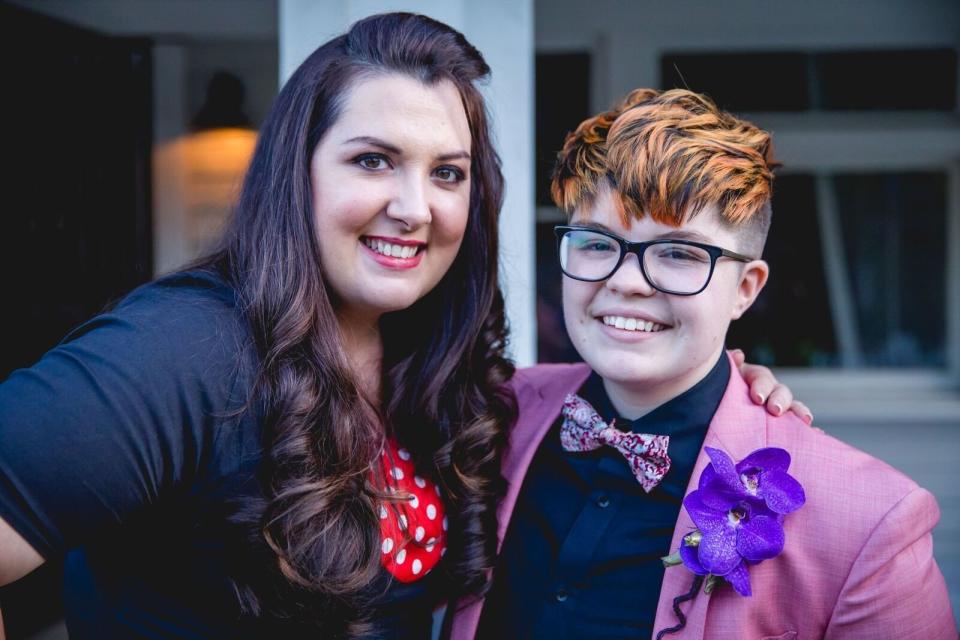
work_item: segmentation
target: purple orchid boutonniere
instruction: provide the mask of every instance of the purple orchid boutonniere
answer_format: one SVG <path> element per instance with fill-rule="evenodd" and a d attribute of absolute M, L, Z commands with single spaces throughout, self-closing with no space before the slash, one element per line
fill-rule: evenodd
<path fill-rule="evenodd" d="M 685 625 L 685 619 L 679 608 L 679 603 L 694 597 L 705 578 L 707 594 L 722 580 L 729 582 L 738 593 L 744 596 L 751 596 L 749 566 L 780 555 L 785 545 L 783 517 L 803 506 L 806 499 L 802 485 L 787 472 L 791 460 L 788 452 L 779 448 L 765 448 L 754 451 L 736 465 L 723 450 L 707 447 L 705 451 L 711 461 L 700 476 L 698 488 L 685 497 L 683 504 L 698 529 L 684 536 L 677 552 L 662 559 L 667 567 L 682 564 L 697 576 L 689 593 L 674 600 L 674 610 L 681 622 L 677 627 L 662 630 L 657 637 L 679 630 Z"/>

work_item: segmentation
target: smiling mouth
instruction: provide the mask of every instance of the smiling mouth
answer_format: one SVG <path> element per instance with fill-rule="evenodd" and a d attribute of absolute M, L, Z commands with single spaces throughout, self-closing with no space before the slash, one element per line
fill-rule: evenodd
<path fill-rule="evenodd" d="M 427 245 L 420 243 L 408 244 L 392 243 L 379 238 L 369 237 L 363 237 L 362 242 L 373 251 L 381 255 L 394 258 L 409 259 L 414 257 Z"/>
<path fill-rule="evenodd" d="M 645 332 L 652 333 L 661 331 L 669 327 L 650 321 L 645 321 L 637 318 L 620 316 L 607 315 L 600 318 L 605 325 L 628 331 Z"/>

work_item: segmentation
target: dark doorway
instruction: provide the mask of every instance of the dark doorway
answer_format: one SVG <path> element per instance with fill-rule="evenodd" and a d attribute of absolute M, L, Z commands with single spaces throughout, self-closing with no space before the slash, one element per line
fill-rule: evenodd
<path fill-rule="evenodd" d="M 150 159 L 152 139 L 152 76 L 149 40 L 109 37 L 7 5 L 0 5 L 0 76 L 4 77 L 5 96 L 0 109 L 5 168 L 2 174 L 5 213 L 0 219 L 0 278 L 5 303 L 0 322 L 0 381 L 14 368 L 31 365 L 70 329 L 98 312 L 107 303 L 152 277 Z"/>
<path fill-rule="evenodd" d="M 4 296 L 0 320 L 0 382 L 14 369 L 32 364 L 70 330 L 152 275 L 151 226 L 152 62 L 149 40 L 109 37 L 8 5 L 0 5 L 0 76 L 4 81 L 4 98 L 0 104 L 4 167 L 0 175 L 3 197 L 3 214 L 0 218 L 0 286 Z M 28 636 L 62 618 L 60 599 L 61 564 L 50 561 L 43 569 L 0 591 L 0 599 L 9 640 Z"/>

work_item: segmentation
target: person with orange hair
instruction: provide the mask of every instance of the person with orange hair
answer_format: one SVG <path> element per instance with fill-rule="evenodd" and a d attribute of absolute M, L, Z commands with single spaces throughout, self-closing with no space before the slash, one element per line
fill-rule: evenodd
<path fill-rule="evenodd" d="M 774 161 L 770 134 L 717 108 L 707 97 L 688 91 L 639 89 L 612 110 L 585 121 L 566 141 L 555 169 L 552 194 L 571 222 L 556 228 L 563 279 L 563 306 L 567 332 L 586 364 L 540 366 L 518 372 L 514 382 L 520 411 L 503 467 L 509 488 L 499 510 L 501 553 L 488 596 L 452 608 L 451 638 L 739 638 L 956 638 L 956 628 L 944 581 L 932 554 L 931 531 L 940 516 L 934 497 L 899 472 L 808 425 L 795 414 L 770 415 L 750 401 L 748 387 L 723 345 L 728 325 L 747 311 L 765 285 L 770 269 L 760 257 L 770 224 Z"/>

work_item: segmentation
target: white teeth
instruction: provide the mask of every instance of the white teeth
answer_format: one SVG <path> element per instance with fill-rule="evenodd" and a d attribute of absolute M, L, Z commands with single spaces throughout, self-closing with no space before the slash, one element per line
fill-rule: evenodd
<path fill-rule="evenodd" d="M 629 331 L 658 332 L 664 329 L 666 326 L 650 321 L 645 321 L 635 318 L 631 318 L 619 316 L 603 316 L 601 321 L 606 325 Z"/>
<path fill-rule="evenodd" d="M 410 246 L 394 244 L 377 239 L 364 239 L 364 244 L 376 252 L 386 256 L 404 258 L 408 259 L 414 257 L 418 252 L 419 248 L 416 246 Z"/>

